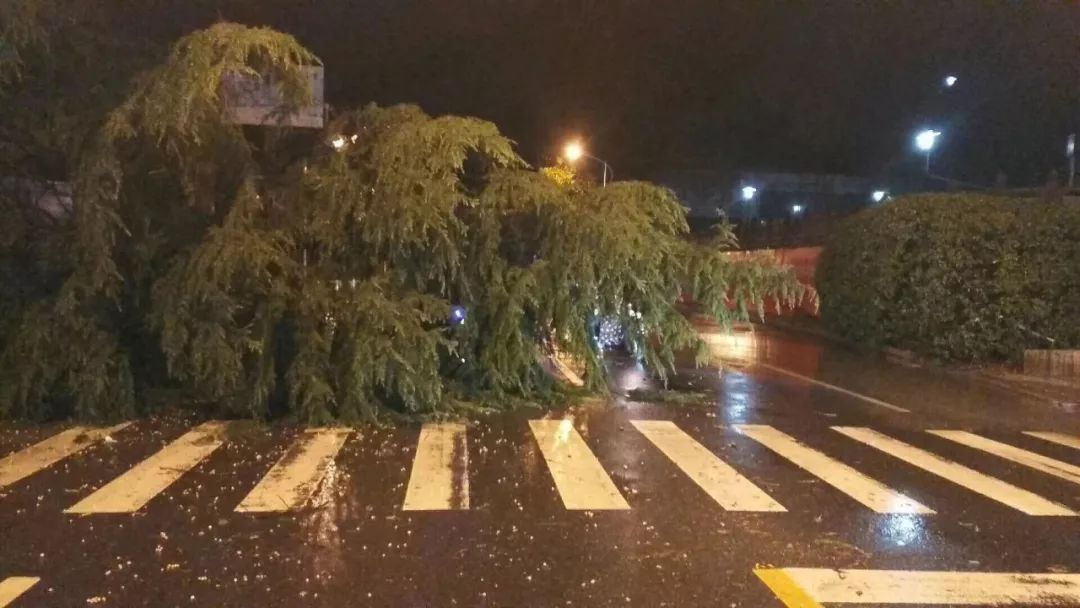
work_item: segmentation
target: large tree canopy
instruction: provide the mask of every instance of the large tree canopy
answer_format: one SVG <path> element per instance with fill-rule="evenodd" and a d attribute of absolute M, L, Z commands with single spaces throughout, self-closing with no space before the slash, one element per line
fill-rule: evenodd
<path fill-rule="evenodd" d="M 598 316 L 615 316 L 641 340 L 640 351 L 650 368 L 662 375 L 672 368 L 676 351 L 700 346 L 695 331 L 675 307 L 680 295 L 689 295 L 723 322 L 759 309 L 768 295 L 790 303 L 803 292 L 788 269 L 758 259 L 730 259 L 721 249 L 732 240 L 725 230 L 709 245 L 689 242 L 683 208 L 670 191 L 644 182 L 618 182 L 602 187 L 530 169 L 492 122 L 463 117 L 430 117 L 415 106 L 367 107 L 336 115 L 321 134 L 233 125 L 221 92 L 223 78 L 234 73 L 274 76 L 288 107 L 310 100 L 303 68 L 319 61 L 292 38 L 278 32 L 222 23 L 180 39 L 162 64 L 135 79 L 125 99 L 106 118 L 71 170 L 75 204 L 71 219 L 48 230 L 58 237 L 34 250 L 33 297 L 20 299 L 4 341 L 1 415 L 117 417 L 140 411 L 146 388 L 167 385 L 183 389 L 192 401 L 235 415 L 263 417 L 285 410 L 310 423 L 372 419 L 389 412 L 440 414 L 466 403 L 502 404 L 549 395 L 554 383 L 543 371 L 542 357 L 557 352 L 582 362 L 591 387 L 602 389 L 603 370 L 589 324 Z M 18 272 L 27 259 L 6 251 L 5 272 Z M 446 323 L 456 305 L 468 312 L 464 324 Z"/>

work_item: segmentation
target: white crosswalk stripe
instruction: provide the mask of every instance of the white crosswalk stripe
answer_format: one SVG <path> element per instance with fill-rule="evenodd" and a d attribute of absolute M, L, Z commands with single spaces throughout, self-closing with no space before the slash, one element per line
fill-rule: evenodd
<path fill-rule="evenodd" d="M 301 508 L 308 504 L 327 472 L 334 464 L 335 457 L 351 433 L 351 429 L 333 428 L 308 429 L 293 444 L 236 508 L 237 512 L 259 513 L 292 511 Z"/>
<path fill-rule="evenodd" d="M 928 433 L 977 449 L 1065 480 L 1080 484 L 1080 467 L 1044 456 L 1040 454 L 1019 448 L 983 437 L 969 432 L 944 430 L 929 430 Z"/>
<path fill-rule="evenodd" d="M 23 577 L 10 577 L 0 580 L 0 608 L 7 606 L 39 582 L 40 579 L 35 577 Z"/>
<path fill-rule="evenodd" d="M 456 423 L 425 424 L 422 428 L 402 510 L 411 511 L 469 509 L 468 460 L 465 425 Z"/>
<path fill-rule="evenodd" d="M 15 483 L 27 477 L 85 449 L 91 445 L 109 435 L 126 427 L 129 423 L 124 423 L 113 426 L 100 428 L 78 426 L 65 430 L 38 443 L 0 459 L 0 489 Z"/>
<path fill-rule="evenodd" d="M 219 422 L 208 422 L 195 428 L 65 511 L 76 514 L 113 513 L 131 513 L 137 511 L 216 450 L 224 442 L 221 438 L 226 425 Z"/>
<path fill-rule="evenodd" d="M 1064 506 L 1023 489 L 910 445 L 868 428 L 838 426 L 833 429 L 851 438 L 963 487 L 1030 515 L 1039 516 L 1077 516 L 1078 514 Z"/>
<path fill-rule="evenodd" d="M 659 420 L 633 420 L 632 425 L 650 441 L 724 509 L 734 511 L 785 512 L 783 506 L 671 422 Z"/>
<path fill-rule="evenodd" d="M 792 437 L 770 426 L 764 425 L 736 425 L 735 430 L 749 437 L 874 511 L 878 513 L 909 514 L 934 514 L 933 510 L 838 461 L 797 441 Z"/>
<path fill-rule="evenodd" d="M 559 420 L 554 419 L 532 420 L 528 423 L 536 439 L 565 507 L 572 510 L 626 510 L 630 507 L 584 440 L 574 427 L 571 418 Z"/>
<path fill-rule="evenodd" d="M 1055 432 L 1036 432 L 1026 431 L 1024 434 L 1058 444 L 1064 446 L 1074 448 L 1080 450 L 1080 437 L 1077 437 Z"/>

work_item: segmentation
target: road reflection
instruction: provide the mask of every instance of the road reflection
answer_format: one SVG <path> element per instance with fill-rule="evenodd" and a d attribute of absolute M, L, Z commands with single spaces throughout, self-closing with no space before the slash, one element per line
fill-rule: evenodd
<path fill-rule="evenodd" d="M 925 522 L 923 516 L 908 514 L 884 516 L 878 529 L 883 543 L 894 545 L 898 547 L 906 547 L 914 545 L 921 545 L 925 543 Z"/>

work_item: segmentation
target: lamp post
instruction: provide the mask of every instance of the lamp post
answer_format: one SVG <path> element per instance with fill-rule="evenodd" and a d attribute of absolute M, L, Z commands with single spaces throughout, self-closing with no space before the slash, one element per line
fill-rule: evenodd
<path fill-rule="evenodd" d="M 931 152 L 935 145 L 938 138 L 942 132 L 931 129 L 925 129 L 916 134 L 914 142 L 917 148 L 925 153 L 925 171 L 929 175 L 930 167 L 930 160 Z"/>
<path fill-rule="evenodd" d="M 602 164 L 602 184 L 606 188 L 609 170 L 613 174 L 607 161 L 587 153 L 582 143 L 578 140 L 574 140 L 565 145 L 563 152 L 564 157 L 569 163 L 574 163 L 583 157 L 597 161 Z"/>

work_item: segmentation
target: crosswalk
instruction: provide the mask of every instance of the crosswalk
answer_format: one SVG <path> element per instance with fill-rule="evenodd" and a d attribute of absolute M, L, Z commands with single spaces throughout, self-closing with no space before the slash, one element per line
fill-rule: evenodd
<path fill-rule="evenodd" d="M 695 437 L 670 420 L 630 420 L 630 425 L 647 448 L 663 458 L 720 510 L 779 514 L 800 510 L 800 505 L 774 496 L 776 481 L 755 479 L 758 472 L 741 470 L 741 461 L 732 462 L 707 447 L 717 438 Z M 743 435 L 769 464 L 810 476 L 874 513 L 938 516 L 948 507 L 932 503 L 933 491 L 917 498 L 891 487 L 852 464 L 809 445 L 789 433 L 769 425 L 741 424 L 716 432 Z M 190 430 L 65 509 L 66 513 L 82 516 L 137 513 L 185 476 L 214 456 L 217 450 L 230 441 L 227 422 L 207 422 Z M 620 471 L 607 468 L 571 417 L 529 420 L 528 427 L 551 485 L 565 509 L 575 511 L 624 511 L 634 509 L 631 490 L 619 487 Z M 837 426 L 826 432 L 847 445 L 844 452 L 883 453 L 941 484 L 941 480 L 1026 515 L 1040 517 L 1076 517 L 1080 514 L 1072 507 L 946 457 L 873 428 Z M 235 506 L 235 512 L 249 514 L 282 514 L 312 508 L 318 490 L 332 481 L 343 446 L 361 434 L 349 428 L 316 428 L 302 431 Z M 468 427 L 460 423 L 432 423 L 422 426 L 407 472 L 398 508 L 410 512 L 466 511 L 471 508 Z M 1061 483 L 1064 495 L 1075 496 L 1075 484 L 1080 485 L 1080 465 L 1042 453 L 1048 451 L 1069 455 L 1062 447 L 1078 447 L 1080 438 L 1056 432 L 1028 431 L 1012 440 L 999 440 L 965 430 L 931 429 L 921 434 L 929 445 L 955 444 L 965 458 L 986 458 L 985 470 L 1025 468 L 1042 479 L 1041 487 Z M 125 430 L 126 425 L 98 428 L 74 427 L 0 459 L 0 505 L 6 491 L 65 459 L 79 458 L 89 447 Z"/>

